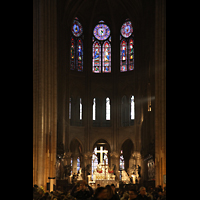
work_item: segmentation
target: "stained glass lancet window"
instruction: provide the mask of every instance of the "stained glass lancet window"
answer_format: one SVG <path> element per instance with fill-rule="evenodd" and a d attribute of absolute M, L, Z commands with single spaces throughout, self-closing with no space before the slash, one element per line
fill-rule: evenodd
<path fill-rule="evenodd" d="M 93 44 L 93 72 L 96 73 L 100 73 L 101 71 L 101 46 L 99 42 L 97 41 L 96 40 Z"/>
<path fill-rule="evenodd" d="M 103 72 L 107 73 L 105 72 L 111 72 L 111 46 L 109 42 L 107 41 L 105 41 L 103 45 L 103 67 L 102 72 L 105 73 Z"/>
<path fill-rule="evenodd" d="M 121 52 L 120 59 L 121 57 L 120 63 L 121 61 L 120 65 L 121 67 L 120 71 L 122 72 L 126 72 L 127 70 L 127 44 L 125 40 L 124 39 L 121 43 Z"/>
<path fill-rule="evenodd" d="M 134 42 L 132 38 L 130 38 L 129 43 L 129 56 L 128 54 L 129 58 L 129 71 L 133 70 L 134 68 Z"/>
<path fill-rule="evenodd" d="M 110 30 L 103 20 L 101 20 L 95 27 L 93 31 L 93 36 L 94 34 L 93 41 L 93 64 L 92 69 L 93 73 L 110 73 L 111 71 L 111 41 Z"/>
<path fill-rule="evenodd" d="M 133 28 L 130 20 L 128 18 L 124 24 L 123 24 L 121 28 L 120 43 L 120 72 L 132 71 L 134 68 L 134 41 Z"/>
<path fill-rule="evenodd" d="M 76 53 L 77 51 L 77 70 L 79 71 L 83 71 L 83 47 L 81 39 L 78 39 L 77 49 Z"/>
<path fill-rule="evenodd" d="M 75 69 L 75 42 L 73 36 L 71 39 L 70 55 L 70 69 L 73 70 Z"/>
<path fill-rule="evenodd" d="M 72 35 L 71 39 L 70 54 L 70 69 L 73 70 L 77 69 L 75 70 L 82 72 L 83 70 L 83 29 L 81 24 L 78 19 L 79 18 L 75 18 L 73 22 L 73 24 L 71 29 Z"/>

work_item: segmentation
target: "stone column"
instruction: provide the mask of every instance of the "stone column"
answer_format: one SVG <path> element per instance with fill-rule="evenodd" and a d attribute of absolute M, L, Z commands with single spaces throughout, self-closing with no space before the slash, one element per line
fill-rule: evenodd
<path fill-rule="evenodd" d="M 115 170 L 116 178 L 118 178 L 119 164 L 119 158 L 120 156 L 118 155 L 120 154 L 115 151 L 114 151 L 110 153 L 111 162 L 110 163 L 110 167 L 114 167 L 112 166 L 115 165 Z"/>
<path fill-rule="evenodd" d="M 87 173 L 90 173 L 91 176 L 92 170 L 91 166 L 92 168 L 92 157 L 93 153 L 92 153 L 88 151 L 88 153 L 87 151 L 84 155 L 84 166 L 85 170 L 86 168 L 90 169 L 87 171 L 89 172 L 85 171 L 85 181 L 88 182 L 88 177 L 87 176 L 88 174 Z"/>
<path fill-rule="evenodd" d="M 71 165 L 71 160 L 72 152 L 67 152 L 65 155 L 66 160 L 66 164 L 69 165 Z"/>
<path fill-rule="evenodd" d="M 132 162 L 136 167 L 136 177 L 138 180 L 140 184 L 142 180 L 139 180 L 142 179 L 142 175 L 141 176 L 141 178 L 139 178 L 138 171 L 138 164 L 141 168 L 140 173 L 141 175 L 143 169 L 142 165 L 143 163 L 142 162 L 142 158 L 140 152 L 136 151 L 132 154 L 131 158 L 132 156 L 131 160 Z"/>
<path fill-rule="evenodd" d="M 33 184 L 37 184 L 39 187 L 43 186 L 45 191 L 47 184 L 49 181 L 48 177 L 56 177 L 56 155 L 57 133 L 57 0 L 47 1 L 49 0 L 38 1 L 40 0 L 34 0 L 33 3 Z M 53 184 L 56 184 L 56 179 L 52 179 L 50 188 L 53 189 Z"/>
<path fill-rule="evenodd" d="M 165 186 L 163 179 L 163 176 L 166 175 L 166 0 L 156 0 L 155 3 L 155 186 L 160 185 Z"/>

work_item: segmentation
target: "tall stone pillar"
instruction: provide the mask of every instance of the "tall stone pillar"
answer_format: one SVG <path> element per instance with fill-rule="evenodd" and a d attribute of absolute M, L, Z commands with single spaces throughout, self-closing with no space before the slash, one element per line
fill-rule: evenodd
<path fill-rule="evenodd" d="M 143 165 L 142 158 L 140 152 L 136 151 L 131 155 L 130 163 L 131 161 L 131 165 L 128 166 L 132 167 L 133 165 L 137 168 L 135 168 L 136 177 L 134 178 L 137 178 L 139 182 L 137 183 L 141 183 L 143 179 L 142 174 L 141 174 L 143 169 Z M 139 178 L 138 169 L 140 170 L 141 178 Z M 137 167 L 141 167 L 140 169 Z"/>
<path fill-rule="evenodd" d="M 88 170 L 89 171 L 85 171 L 85 181 L 88 182 L 88 177 L 87 177 L 89 172 L 90 176 L 92 172 L 92 167 L 91 169 L 92 165 L 92 157 L 93 153 L 92 153 L 88 151 L 88 153 L 87 151 L 84 155 L 84 168 Z"/>
<path fill-rule="evenodd" d="M 155 186 L 160 185 L 164 187 L 166 184 L 164 181 L 164 177 L 166 174 L 166 0 L 156 0 L 155 3 Z"/>
<path fill-rule="evenodd" d="M 49 0 L 34 0 L 33 3 L 33 185 L 36 184 L 40 187 L 42 186 L 46 191 L 47 185 L 50 181 L 47 177 L 56 177 L 56 157 L 57 135 L 57 0 L 47 1 Z M 53 184 L 56 185 L 56 179 L 51 179 L 50 187 L 53 191 Z"/>
<path fill-rule="evenodd" d="M 66 160 L 66 164 L 69 165 L 71 165 L 71 160 L 72 152 L 67 152 L 65 155 Z"/>

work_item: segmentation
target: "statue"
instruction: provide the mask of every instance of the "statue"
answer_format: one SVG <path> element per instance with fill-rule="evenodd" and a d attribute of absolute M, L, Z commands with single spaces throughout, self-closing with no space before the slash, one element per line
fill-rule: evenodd
<path fill-rule="evenodd" d="M 80 167 L 77 180 L 83 180 L 82 175 L 82 168 Z"/>

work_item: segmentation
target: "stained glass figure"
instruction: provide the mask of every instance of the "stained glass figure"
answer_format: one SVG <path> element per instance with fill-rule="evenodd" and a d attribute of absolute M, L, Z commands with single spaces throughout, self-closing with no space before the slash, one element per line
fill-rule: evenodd
<path fill-rule="evenodd" d="M 81 39 L 78 40 L 77 51 L 77 70 L 79 71 L 83 71 L 83 47 Z"/>
<path fill-rule="evenodd" d="M 111 46 L 109 42 L 107 40 L 105 43 L 104 41 L 103 48 L 103 67 L 102 72 L 105 73 L 103 72 L 107 73 L 105 72 L 111 72 Z"/>
<path fill-rule="evenodd" d="M 100 24 L 96 25 L 93 31 L 93 33 L 96 38 L 96 39 L 101 40 L 106 40 L 110 35 L 110 31 L 109 27 L 105 24 Z"/>
<path fill-rule="evenodd" d="M 75 19 L 73 22 L 72 29 L 71 30 L 74 36 L 79 37 L 82 33 L 83 32 L 81 23 Z"/>
<path fill-rule="evenodd" d="M 71 38 L 71 42 L 70 55 L 70 69 L 73 70 L 75 69 L 75 47 L 74 40 L 75 39 Z"/>
<path fill-rule="evenodd" d="M 120 60 L 121 62 L 120 65 L 121 63 L 120 67 L 121 67 L 120 71 L 123 72 L 127 71 L 127 44 L 125 40 L 124 39 L 121 43 L 121 53 L 120 57 L 121 59 Z"/>
<path fill-rule="evenodd" d="M 129 40 L 129 71 L 133 70 L 134 68 L 134 42 L 132 38 Z"/>
<path fill-rule="evenodd" d="M 124 23 L 121 28 L 121 32 L 122 36 L 125 36 L 123 37 L 128 38 L 130 35 L 131 37 L 131 35 L 133 32 L 133 28 L 131 22 L 132 21 L 128 21 Z"/>
<path fill-rule="evenodd" d="M 101 71 L 101 46 L 99 42 L 97 41 L 96 40 L 93 44 L 93 72 L 96 73 L 100 73 Z"/>

